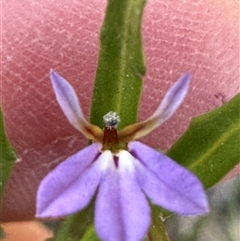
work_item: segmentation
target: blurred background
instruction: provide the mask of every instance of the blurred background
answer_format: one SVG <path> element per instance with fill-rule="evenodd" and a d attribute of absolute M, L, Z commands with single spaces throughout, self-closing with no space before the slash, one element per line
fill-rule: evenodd
<path fill-rule="evenodd" d="M 240 241 L 240 175 L 237 176 L 223 183 L 218 184 L 207 192 L 209 198 L 211 211 L 208 215 L 201 217 L 187 217 L 173 216 L 167 220 L 166 225 L 171 241 Z"/>

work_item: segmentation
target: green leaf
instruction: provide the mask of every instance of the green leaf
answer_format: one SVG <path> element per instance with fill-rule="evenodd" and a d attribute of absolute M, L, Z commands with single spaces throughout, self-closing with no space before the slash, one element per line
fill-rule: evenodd
<path fill-rule="evenodd" d="M 199 177 L 206 189 L 208 189 L 222 179 L 240 160 L 240 107 L 240 93 L 231 100 L 220 107 L 206 114 L 193 118 L 188 129 L 167 153 L 168 156 L 189 169 Z"/>
<path fill-rule="evenodd" d="M 153 206 L 152 204 L 152 223 L 150 229 L 148 233 L 148 240 L 151 241 L 170 241 L 170 240 L 166 231 L 165 225 L 164 224 L 161 219 L 159 214 L 159 210 L 157 206 Z"/>
<path fill-rule="evenodd" d="M 4 188 L 8 180 L 10 174 L 14 165 L 16 160 L 17 160 L 17 156 L 7 137 L 4 126 L 3 116 L 2 114 L 1 107 L 0 109 L 0 155 L 0 199 L 0 201 L 2 196 Z"/>
<path fill-rule="evenodd" d="M 206 189 L 210 188 L 223 178 L 240 160 L 240 107 L 240 93 L 231 100 L 220 107 L 200 116 L 193 118 L 188 129 L 170 149 L 166 154 L 174 160 L 189 169 L 198 176 Z M 165 219 L 169 217 L 172 213 L 160 207 L 154 207 L 153 214 L 158 215 Z"/>
<path fill-rule="evenodd" d="M 90 228 L 91 228 L 93 221 L 93 215 L 94 209 L 93 200 L 90 205 L 87 208 L 80 212 L 70 216 L 60 223 L 56 231 L 54 236 L 51 241 L 75 241 L 82 240 L 86 231 Z"/>
<path fill-rule="evenodd" d="M 95 82 L 91 112 L 91 122 L 99 126 L 102 126 L 102 117 L 110 111 L 115 111 L 120 115 L 121 121 L 119 127 L 121 128 L 135 122 L 137 118 L 138 107 L 142 84 L 142 77 L 145 73 L 145 67 L 143 59 L 141 32 L 141 21 L 145 0 L 109 0 L 106 14 L 103 26 L 102 25 L 100 36 L 101 41 L 99 59 Z"/>
<path fill-rule="evenodd" d="M 4 188 L 8 180 L 10 174 L 17 158 L 17 156 L 14 149 L 11 145 L 7 137 L 5 130 L 4 124 L 2 111 L 0 105 L 0 204 L 1 206 L 1 201 Z M 1 239 L 5 237 L 5 235 L 4 231 L 0 225 L 0 237 Z"/>
<path fill-rule="evenodd" d="M 91 225 L 86 232 L 83 237 L 83 238 L 80 239 L 80 241 L 101 241 L 98 237 L 95 231 L 94 226 L 95 225 Z"/>

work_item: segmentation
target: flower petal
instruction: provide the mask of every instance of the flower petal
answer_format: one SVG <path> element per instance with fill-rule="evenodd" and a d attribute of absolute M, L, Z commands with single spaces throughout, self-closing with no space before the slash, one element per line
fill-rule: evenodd
<path fill-rule="evenodd" d="M 50 72 L 50 77 L 57 100 L 64 113 L 68 119 L 71 124 L 77 129 L 79 130 L 79 122 L 86 122 L 85 118 L 82 111 L 78 98 L 72 86 L 61 76 L 56 72 L 52 70 Z"/>
<path fill-rule="evenodd" d="M 125 142 L 129 142 L 140 138 L 145 136 L 162 124 L 172 116 L 182 102 L 187 93 L 189 87 L 190 79 L 190 74 L 186 73 L 178 79 L 178 80 L 169 90 L 166 94 L 156 111 L 146 120 L 141 122 L 135 123 L 126 127 L 119 131 L 119 140 Z"/>
<path fill-rule="evenodd" d="M 50 77 L 51 81 L 56 97 L 57 100 L 61 108 L 71 125 L 78 130 L 84 134 L 87 138 L 92 140 L 99 141 L 99 135 L 101 136 L 102 131 L 98 127 L 87 122 L 84 116 L 77 96 L 73 88 L 68 82 L 67 80 L 66 80 L 56 72 L 52 70 L 50 72 Z"/>
<path fill-rule="evenodd" d="M 99 162 L 94 162 L 97 158 L 100 159 L 105 157 L 99 154 L 100 144 L 92 144 L 84 149 L 65 160 L 52 171 L 41 181 L 37 194 L 37 207 L 36 216 L 41 217 L 57 217 L 69 214 L 77 211 L 83 208 L 88 204 L 98 185 L 100 178 L 101 172 L 96 164 Z"/>
<path fill-rule="evenodd" d="M 190 82 L 190 75 L 191 74 L 187 73 L 183 75 L 177 80 L 177 81 L 168 91 L 164 97 L 161 103 L 157 109 L 153 114 L 154 115 L 150 116 L 146 122 L 149 121 L 155 120 L 153 129 L 160 125 L 170 118 L 181 104 L 188 91 L 189 86 Z"/>
<path fill-rule="evenodd" d="M 183 215 L 189 215 L 202 214 L 208 212 L 209 209 L 206 195 L 201 183 L 195 175 L 166 156 L 155 150 L 139 142 L 131 142 L 129 145 L 130 152 L 141 162 L 138 166 L 138 177 L 140 178 L 141 186 L 144 191 L 151 199 L 155 203 L 167 209 Z"/>
<path fill-rule="evenodd" d="M 97 196 L 95 212 L 95 222 L 96 230 L 100 238 L 105 241 L 135 241 L 142 240 L 147 233 L 147 230 L 150 224 L 150 209 L 147 201 L 139 186 L 135 171 L 135 166 L 136 160 L 126 151 L 121 151 L 119 154 L 118 166 L 117 169 L 112 159 L 112 166 L 109 166 L 102 178 Z"/>

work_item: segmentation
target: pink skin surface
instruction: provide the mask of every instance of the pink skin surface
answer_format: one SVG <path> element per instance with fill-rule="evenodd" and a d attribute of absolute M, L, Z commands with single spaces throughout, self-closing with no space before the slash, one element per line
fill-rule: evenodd
<path fill-rule="evenodd" d="M 1 96 L 5 120 L 9 138 L 18 151 L 21 160 L 15 167 L 7 186 L 3 201 L 1 217 L 4 221 L 34 219 L 36 191 L 40 181 L 47 173 L 68 156 L 87 145 L 87 140 L 70 125 L 56 102 L 49 78 L 49 68 L 56 70 L 72 84 L 77 92 L 85 114 L 89 116 L 89 111 L 94 78 L 97 62 L 99 43 L 98 39 L 99 31 L 103 19 L 106 2 L 101 0 L 64 1 L 42 0 L 44 1 L 14 0 L 10 1 L 4 0 L 3 5 L 3 59 L 3 80 Z M 192 74 L 192 81 L 190 90 L 184 103 L 173 117 L 162 126 L 141 141 L 155 148 L 168 149 L 187 128 L 190 118 L 215 108 L 235 95 L 239 88 L 239 59 L 238 18 L 239 14 L 238 1 L 213 0 L 205 1 L 149 0 L 146 6 L 143 23 L 143 34 L 147 71 L 144 83 L 139 115 L 140 120 L 147 118 L 155 109 L 166 91 L 175 80 L 183 73 L 189 70 Z"/>

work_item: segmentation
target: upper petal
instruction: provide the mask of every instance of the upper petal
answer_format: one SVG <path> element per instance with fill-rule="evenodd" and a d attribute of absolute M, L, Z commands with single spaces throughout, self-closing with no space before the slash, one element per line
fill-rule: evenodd
<path fill-rule="evenodd" d="M 140 162 L 138 166 L 138 174 L 142 188 L 151 199 L 155 203 L 165 208 L 183 215 L 189 215 L 202 214 L 208 212 L 209 209 L 206 195 L 201 183 L 195 175 L 166 156 L 155 150 L 139 142 L 133 142 L 129 144 L 130 151 Z"/>
<path fill-rule="evenodd" d="M 177 81 L 168 91 L 164 97 L 162 101 L 152 116 L 149 117 L 147 121 L 152 121 L 154 118 L 154 124 L 155 128 L 160 125 L 171 117 L 180 105 L 182 102 L 188 91 L 189 86 L 190 82 L 190 73 L 186 73 L 180 77 Z"/>
<path fill-rule="evenodd" d="M 102 132 L 100 128 L 87 122 L 84 116 L 77 96 L 73 88 L 68 82 L 67 80 L 66 80 L 56 72 L 52 70 L 50 72 L 50 77 L 51 81 L 56 97 L 57 100 L 61 108 L 68 120 L 74 128 L 75 128 L 81 132 L 89 139 L 97 141 L 101 140 Z"/>
<path fill-rule="evenodd" d="M 79 130 L 79 122 L 86 122 L 85 118 L 82 111 L 78 98 L 72 86 L 61 76 L 56 72 L 52 70 L 50 72 L 50 77 L 56 97 L 57 100 L 65 115 L 68 119 L 71 124 L 77 129 Z"/>
<path fill-rule="evenodd" d="M 176 83 L 170 88 L 164 97 L 162 101 L 156 110 L 147 120 L 130 125 L 126 127 L 119 131 L 119 139 L 125 142 L 129 142 L 133 140 L 138 139 L 148 134 L 156 128 L 162 124 L 171 117 L 182 102 L 187 93 L 189 87 L 190 79 L 190 74 L 186 73 L 180 77 Z"/>
<path fill-rule="evenodd" d="M 142 240 L 146 234 L 150 223 L 150 209 L 147 201 L 139 186 L 135 171 L 135 164 L 136 160 L 126 151 L 121 151 L 119 155 L 118 168 L 116 168 L 112 160 L 112 165 L 107 168 L 105 173 L 102 177 L 96 201 L 95 216 L 95 222 L 96 230 L 100 238 L 105 241 L 135 241 Z"/>
<path fill-rule="evenodd" d="M 73 155 L 64 161 L 46 176 L 41 182 L 37 192 L 37 207 L 36 216 L 41 217 L 56 217 L 66 215 L 77 211 L 83 208 L 88 204 L 96 189 L 100 179 L 100 172 L 97 166 L 93 162 L 98 158 L 99 154 L 100 144 L 93 144 Z"/>

